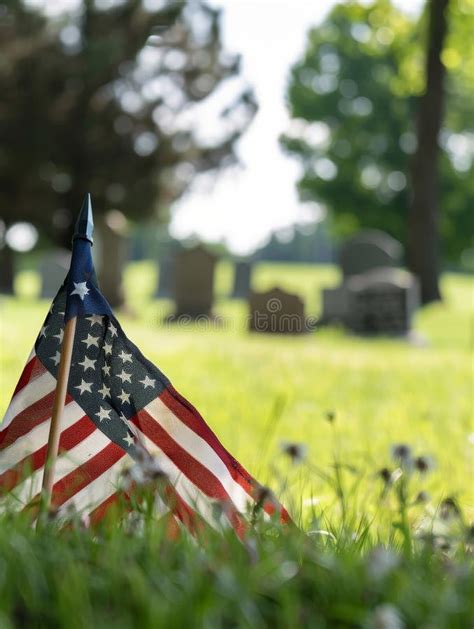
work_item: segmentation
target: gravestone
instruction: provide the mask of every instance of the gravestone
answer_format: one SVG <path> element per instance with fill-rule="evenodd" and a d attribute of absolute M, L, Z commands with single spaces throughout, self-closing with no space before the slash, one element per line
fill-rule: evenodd
<path fill-rule="evenodd" d="M 392 268 L 401 266 L 402 261 L 403 249 L 401 243 L 382 231 L 378 230 L 362 230 L 346 241 L 341 249 L 339 259 L 344 279 L 353 275 L 358 275 L 377 268 Z"/>
<path fill-rule="evenodd" d="M 231 294 L 231 298 L 236 299 L 248 299 L 251 289 L 252 263 L 247 261 L 237 261 L 234 266 L 234 280 L 233 289 Z"/>
<path fill-rule="evenodd" d="M 56 249 L 45 255 L 42 259 L 39 266 L 41 282 L 40 298 L 51 299 L 55 297 L 69 270 L 71 254 L 67 249 Z"/>
<path fill-rule="evenodd" d="M 366 334 L 404 335 L 410 331 L 413 316 L 420 303 L 418 283 L 412 274 L 400 269 L 383 268 L 374 270 L 363 274 L 353 276 L 348 282 L 348 314 L 346 318 L 346 324 L 349 329 L 357 333 Z"/>
<path fill-rule="evenodd" d="M 0 294 L 14 294 L 14 278 L 15 274 L 14 263 L 14 252 L 6 244 L 2 243 L 0 237 Z"/>
<path fill-rule="evenodd" d="M 109 303 L 114 308 L 122 307 L 125 300 L 122 274 L 128 259 L 129 246 L 128 227 L 128 222 L 123 213 L 117 210 L 110 210 L 104 216 L 99 218 L 97 222 L 97 239 L 96 251 L 99 255 L 98 277 L 101 290 Z"/>
<path fill-rule="evenodd" d="M 348 280 L 353 276 L 362 274 L 378 268 L 392 268 L 401 266 L 403 251 L 401 243 L 382 231 L 369 229 L 360 231 L 345 242 L 341 248 L 339 259 L 339 265 L 343 277 L 342 282 L 339 286 L 332 288 L 323 288 L 322 293 L 323 310 L 321 319 L 322 323 L 344 323 L 349 315 L 349 305 Z"/>
<path fill-rule="evenodd" d="M 321 319 L 322 323 L 341 323 L 352 331 L 363 334 L 380 334 L 397 335 L 409 333 L 413 314 L 419 305 L 419 286 L 414 276 L 398 268 L 402 265 L 403 250 L 402 245 L 390 236 L 379 230 L 363 230 L 347 241 L 342 247 L 339 260 L 342 274 L 342 282 L 338 287 L 322 289 L 323 310 Z"/>
<path fill-rule="evenodd" d="M 214 277 L 215 268 L 217 257 L 200 245 L 190 249 L 182 250 L 176 254 L 174 274 L 174 287 L 173 294 L 175 301 L 175 312 L 174 317 L 186 316 L 195 319 L 201 316 L 212 316 Z"/>
<path fill-rule="evenodd" d="M 305 316 L 305 308 L 303 300 L 296 294 L 287 293 L 278 287 L 276 287 L 266 292 L 259 293 L 255 292 L 251 293 L 249 301 L 249 331 L 279 334 L 300 334 L 309 331 Z"/>
<path fill-rule="evenodd" d="M 160 298 L 172 298 L 174 294 L 175 272 L 175 259 L 176 253 L 171 253 L 162 256 L 159 261 L 158 278 L 158 284 L 155 297 Z"/>

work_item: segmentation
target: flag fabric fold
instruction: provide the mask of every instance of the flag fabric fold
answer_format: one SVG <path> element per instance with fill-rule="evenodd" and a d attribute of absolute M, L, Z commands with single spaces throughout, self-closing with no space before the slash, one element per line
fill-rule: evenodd
<path fill-rule="evenodd" d="M 196 409 L 174 389 L 167 377 L 128 339 L 98 287 L 91 255 L 91 241 L 80 238 L 74 241 L 71 268 L 51 307 L 18 383 L 0 429 L 0 498 L 7 496 L 22 509 L 34 504 L 40 493 L 65 323 L 72 317 L 77 317 L 76 329 L 65 409 L 63 413 L 51 505 L 60 513 L 72 508 L 91 517 L 92 522 L 99 521 L 121 497 L 131 498 L 121 487 L 120 480 L 124 470 L 143 461 L 144 454 L 155 462 L 168 481 L 161 496 L 163 513 L 169 512 L 180 526 L 194 532 L 199 521 L 216 528 L 227 522 L 242 537 L 246 528 L 246 514 L 259 500 L 259 485 L 226 449 Z M 277 510 L 281 521 L 290 521 L 286 510 L 273 499 L 265 497 L 261 505 L 266 513 L 273 514 Z"/>

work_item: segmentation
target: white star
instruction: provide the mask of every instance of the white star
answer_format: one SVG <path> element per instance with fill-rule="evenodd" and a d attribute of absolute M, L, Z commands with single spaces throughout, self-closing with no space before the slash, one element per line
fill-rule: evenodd
<path fill-rule="evenodd" d="M 110 388 L 103 384 L 102 388 L 98 390 L 98 394 L 99 392 L 104 400 L 106 397 L 110 397 Z"/>
<path fill-rule="evenodd" d="M 110 365 L 105 364 L 102 368 L 104 375 L 110 375 L 110 371 L 111 367 Z"/>
<path fill-rule="evenodd" d="M 79 389 L 80 393 L 81 394 L 82 394 L 86 391 L 92 393 L 91 387 L 93 383 L 91 382 L 92 383 L 85 382 L 82 378 L 81 380 L 81 384 L 77 386 L 74 387 L 77 389 Z"/>
<path fill-rule="evenodd" d="M 143 384 L 145 389 L 149 386 L 153 388 L 154 388 L 156 380 L 154 379 L 149 378 L 148 375 L 146 375 L 144 380 L 140 381 L 139 382 Z"/>
<path fill-rule="evenodd" d="M 55 356 L 54 356 L 49 359 L 53 360 L 56 366 L 59 364 L 61 357 L 61 355 L 59 351 L 56 351 L 56 352 Z"/>
<path fill-rule="evenodd" d="M 129 433 L 127 433 L 127 436 L 122 439 L 127 443 L 128 446 L 134 445 L 134 440 L 131 434 Z"/>
<path fill-rule="evenodd" d="M 112 345 L 108 343 L 104 343 L 103 349 L 106 356 L 112 354 Z"/>
<path fill-rule="evenodd" d="M 123 412 L 121 412 L 119 416 L 119 419 L 123 422 L 128 426 L 128 422 L 127 418 Z"/>
<path fill-rule="evenodd" d="M 91 345 L 98 347 L 98 341 L 99 337 L 94 337 L 89 334 L 88 334 L 86 339 L 82 340 L 82 342 L 86 344 L 88 349 Z"/>
<path fill-rule="evenodd" d="M 124 372 L 124 370 L 121 370 L 123 371 L 119 374 L 117 374 L 117 377 L 121 379 L 122 383 L 123 383 L 126 381 L 130 383 L 131 383 L 131 374 Z"/>
<path fill-rule="evenodd" d="M 83 362 L 79 362 L 78 364 L 83 366 L 85 372 L 88 368 L 89 369 L 95 370 L 95 366 L 96 360 L 91 360 L 86 355 Z"/>
<path fill-rule="evenodd" d="M 124 363 L 129 362 L 133 363 L 132 362 L 132 354 L 126 353 L 122 350 L 119 355 L 119 356 L 122 360 Z"/>
<path fill-rule="evenodd" d="M 111 419 L 110 415 L 111 411 L 111 409 L 103 409 L 100 405 L 100 409 L 98 413 L 95 413 L 96 416 L 98 416 L 100 421 L 102 421 L 105 419 Z"/>
<path fill-rule="evenodd" d="M 46 329 L 48 328 L 47 324 L 46 326 L 43 326 L 40 331 L 39 337 L 45 336 L 46 338 Z"/>
<path fill-rule="evenodd" d="M 130 404 L 130 393 L 126 393 L 122 388 L 122 390 L 121 394 L 116 397 L 121 400 L 122 404 L 126 403 Z"/>
<path fill-rule="evenodd" d="M 63 328 L 61 328 L 58 334 L 54 335 L 53 334 L 54 338 L 58 338 L 59 344 L 61 344 L 63 340 L 64 332 Z"/>
<path fill-rule="evenodd" d="M 92 315 L 88 317 L 85 318 L 91 323 L 91 327 L 95 325 L 95 324 L 102 325 L 103 317 L 98 315 Z"/>
<path fill-rule="evenodd" d="M 78 295 L 81 299 L 83 301 L 85 296 L 90 292 L 86 282 L 82 282 L 78 283 L 74 282 L 74 289 L 70 294 L 71 296 L 76 295 Z"/>
<path fill-rule="evenodd" d="M 114 326 L 112 322 L 110 322 L 109 329 L 109 330 L 111 333 L 112 337 L 117 336 L 118 336 L 117 332 L 117 328 Z"/>

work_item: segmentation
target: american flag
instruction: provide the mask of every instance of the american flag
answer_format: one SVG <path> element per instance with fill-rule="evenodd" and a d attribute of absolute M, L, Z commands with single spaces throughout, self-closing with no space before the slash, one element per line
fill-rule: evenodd
<path fill-rule="evenodd" d="M 246 515 L 257 502 L 268 515 L 277 514 L 283 522 L 289 520 L 286 510 L 258 484 L 226 449 L 196 409 L 174 389 L 167 377 L 147 359 L 127 337 L 98 288 L 91 255 L 91 239 L 79 236 L 74 241 L 71 268 L 51 307 L 18 383 L 0 429 L 0 497 L 9 497 L 9 503 L 23 509 L 36 505 L 40 494 L 65 324 L 72 316 L 77 318 L 67 397 L 60 428 L 60 438 L 51 503 L 59 515 L 73 510 L 86 515 L 92 523 L 99 522 L 114 504 L 130 497 L 131 488 L 124 488 L 121 479 L 127 467 L 143 465 L 144 455 L 158 466 L 166 479 L 166 488 L 157 502 L 159 511 L 168 515 L 175 526 L 195 531 L 198 524 L 219 528 L 224 524 L 231 525 L 241 537 L 246 531 Z M 80 216 L 91 218 L 90 202 L 87 197 Z"/>

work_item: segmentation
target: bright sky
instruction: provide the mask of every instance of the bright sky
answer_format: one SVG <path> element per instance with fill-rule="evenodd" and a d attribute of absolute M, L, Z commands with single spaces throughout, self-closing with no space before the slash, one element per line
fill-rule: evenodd
<path fill-rule="evenodd" d="M 243 254 L 251 251 L 267 239 L 271 232 L 298 222 L 309 220 L 315 211 L 298 202 L 295 185 L 298 175 L 298 164 L 283 154 L 278 145 L 278 137 L 287 127 L 289 122 L 284 103 L 285 86 L 290 67 L 303 52 L 308 29 L 323 19 L 337 0 L 212 0 L 211 5 L 223 7 L 223 35 L 225 49 L 242 54 L 242 72 L 246 80 L 254 87 L 260 108 L 251 126 L 238 145 L 238 153 L 244 168 L 221 173 L 211 190 L 191 192 L 176 204 L 171 225 L 172 234 L 180 238 L 195 234 L 208 241 L 224 240 L 234 252 Z M 418 12 L 424 0 L 396 0 L 395 4 L 408 11 Z"/>

